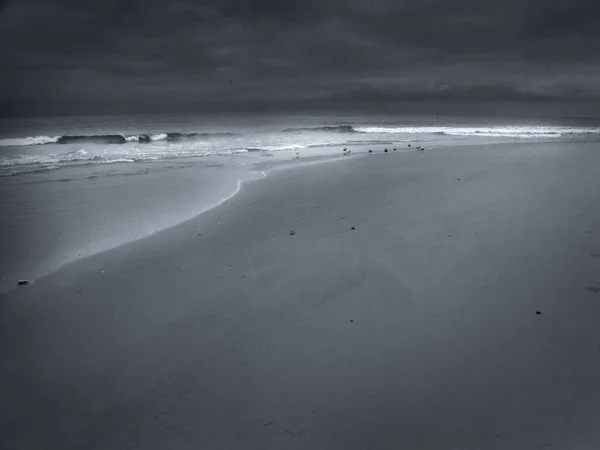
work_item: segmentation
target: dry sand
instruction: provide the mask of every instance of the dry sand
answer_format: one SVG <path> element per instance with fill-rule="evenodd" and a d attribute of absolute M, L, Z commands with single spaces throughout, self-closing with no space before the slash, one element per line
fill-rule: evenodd
<path fill-rule="evenodd" d="M 473 449 L 600 449 L 600 292 L 600 240 L 600 154 L 597 143 L 473 146 L 418 152 L 365 155 L 333 163 L 274 172 L 265 179 L 247 183 L 233 199 L 195 219 L 152 236 L 78 262 L 0 298 L 1 403 L 0 444 L 1 449 Z"/>

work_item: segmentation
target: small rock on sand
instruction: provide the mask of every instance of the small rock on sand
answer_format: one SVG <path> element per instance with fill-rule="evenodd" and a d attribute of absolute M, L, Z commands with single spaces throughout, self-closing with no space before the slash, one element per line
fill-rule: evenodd
<path fill-rule="evenodd" d="M 18 282 L 17 282 L 19 286 L 26 285 L 27 285 L 31 282 L 28 280 L 18 280 Z"/>
<path fill-rule="evenodd" d="M 383 150 L 385 151 L 383 152 L 386 152 L 387 154 L 388 150 L 387 148 Z"/>
<path fill-rule="evenodd" d="M 541 312 L 540 311 L 536 311 L 537 316 L 538 315 L 541 315 Z"/>
<path fill-rule="evenodd" d="M 289 234 L 291 235 L 295 235 L 296 231 L 295 233 L 295 230 L 291 230 Z"/>
<path fill-rule="evenodd" d="M 353 226 L 350 228 L 353 230 L 357 229 Z"/>
<path fill-rule="evenodd" d="M 368 150 L 369 153 L 373 153 L 372 152 L 371 148 L 370 150 Z"/>

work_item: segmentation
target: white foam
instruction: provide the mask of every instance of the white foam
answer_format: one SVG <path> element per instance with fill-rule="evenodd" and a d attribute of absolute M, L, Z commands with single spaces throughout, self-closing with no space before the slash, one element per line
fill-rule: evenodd
<path fill-rule="evenodd" d="M 82 149 L 78 149 L 80 150 L 77 150 L 58 155 L 57 155 L 60 159 L 59 158 L 59 162 L 64 162 L 82 160 L 82 159 L 86 160 L 89 159 L 87 150 Z"/>
<path fill-rule="evenodd" d="M 276 151 L 295 150 L 307 148 L 307 146 L 298 144 L 290 144 L 286 145 L 281 145 L 265 146 L 261 146 L 257 147 L 257 149 L 267 151 Z"/>
<path fill-rule="evenodd" d="M 150 136 L 150 140 L 153 141 L 158 141 L 165 140 L 169 137 L 168 136 L 166 133 L 160 133 L 162 134 L 158 134 Z"/>
<path fill-rule="evenodd" d="M 25 146 L 40 145 L 58 142 L 59 136 L 42 136 L 19 138 L 0 139 L 0 147 L 17 146 Z"/>
<path fill-rule="evenodd" d="M 98 162 L 104 164 L 121 163 L 133 163 L 136 161 L 132 159 L 122 158 L 117 158 L 119 159 L 115 159 L 109 160 L 100 161 Z"/>
<path fill-rule="evenodd" d="M 600 128 L 547 127 L 539 126 L 477 127 L 439 127 L 423 126 L 421 127 L 357 127 L 356 131 L 364 133 L 414 134 L 439 134 L 457 136 L 505 137 L 522 138 L 553 138 L 579 134 L 600 134 Z"/>

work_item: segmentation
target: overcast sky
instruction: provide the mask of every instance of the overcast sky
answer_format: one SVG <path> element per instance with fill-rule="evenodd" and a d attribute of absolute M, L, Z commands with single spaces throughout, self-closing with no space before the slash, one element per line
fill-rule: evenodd
<path fill-rule="evenodd" d="M 5 113 L 50 114 L 196 110 L 210 109 L 220 105 L 285 103 L 312 104 L 350 102 L 393 102 L 408 99 L 457 99 L 470 101 L 559 99 L 565 102 L 582 99 L 600 99 L 600 1 L 594 0 L 129 0 L 0 0 L 0 95 Z"/>

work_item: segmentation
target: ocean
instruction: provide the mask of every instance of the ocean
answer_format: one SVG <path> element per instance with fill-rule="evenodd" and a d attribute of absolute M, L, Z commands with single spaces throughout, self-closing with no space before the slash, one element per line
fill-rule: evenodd
<path fill-rule="evenodd" d="M 72 118 L 3 119 L 0 125 L 0 292 L 13 288 L 18 279 L 35 279 L 73 261 L 143 237 L 190 219 L 234 194 L 244 182 L 261 179 L 272 167 L 343 158 L 342 148 L 350 149 L 352 156 L 364 154 L 370 149 L 377 153 L 387 147 L 411 152 L 418 144 L 427 148 L 523 141 L 592 140 L 600 138 L 600 124 L 588 119 L 492 118 L 434 115 L 272 114 L 213 114 L 207 115 L 114 116 Z"/>
<path fill-rule="evenodd" d="M 248 155 L 256 158 L 271 157 L 278 152 L 298 151 L 314 154 L 310 149 L 319 148 L 318 154 L 338 154 L 341 147 L 372 145 L 398 145 L 412 143 L 433 146 L 467 142 L 474 137 L 480 142 L 509 141 L 515 139 L 576 139 L 600 135 L 600 126 L 575 123 L 550 124 L 541 119 L 487 119 L 467 117 L 427 115 L 415 116 L 362 116 L 342 115 L 312 116 L 304 114 L 217 114 L 198 116 L 116 116 L 73 118 L 17 119 L 0 121 L 0 176 L 10 176 L 26 173 L 55 170 L 67 167 L 96 164 L 120 164 L 184 159 L 221 155 Z"/>

